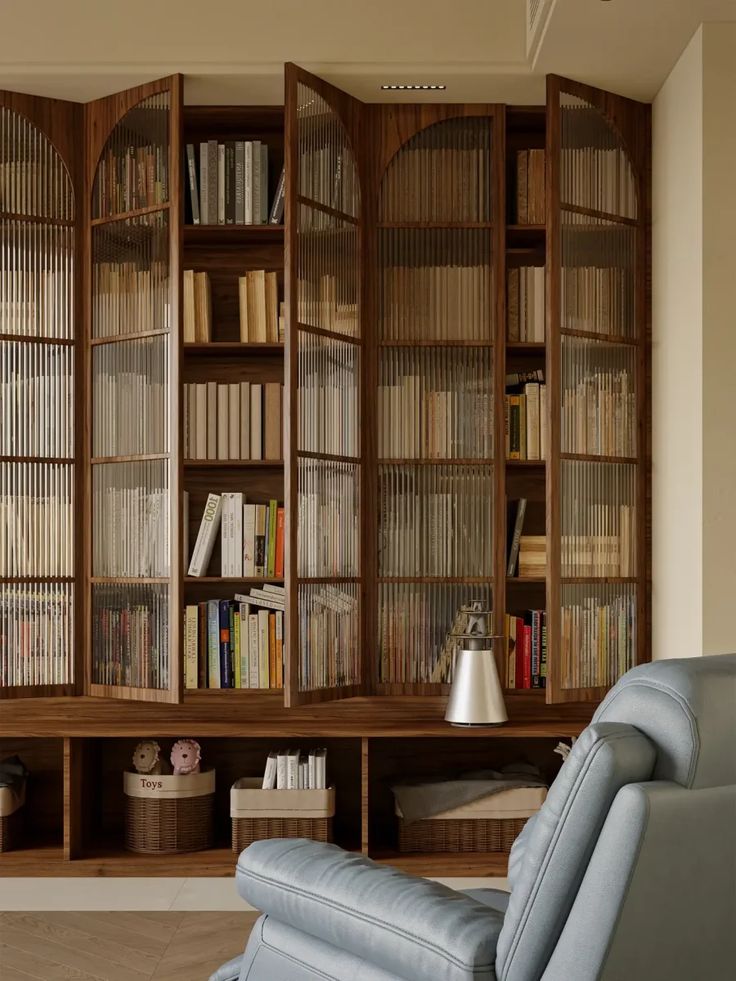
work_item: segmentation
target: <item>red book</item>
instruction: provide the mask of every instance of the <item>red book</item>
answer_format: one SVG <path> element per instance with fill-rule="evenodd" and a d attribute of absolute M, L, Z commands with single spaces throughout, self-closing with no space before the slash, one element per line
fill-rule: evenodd
<path fill-rule="evenodd" d="M 531 689 L 532 674 L 531 669 L 531 640 L 532 630 L 531 626 L 524 625 L 522 629 L 523 643 L 523 689 Z"/>
<path fill-rule="evenodd" d="M 284 573 L 284 530 L 285 512 L 283 507 L 279 507 L 277 511 L 276 528 L 275 559 L 275 568 L 274 573 L 277 578 L 283 577 Z"/>
<path fill-rule="evenodd" d="M 518 690 L 524 687 L 524 643 L 523 632 L 524 626 L 522 618 L 516 616 L 515 621 L 516 625 L 515 638 L 516 671 L 515 678 L 515 685 Z"/>

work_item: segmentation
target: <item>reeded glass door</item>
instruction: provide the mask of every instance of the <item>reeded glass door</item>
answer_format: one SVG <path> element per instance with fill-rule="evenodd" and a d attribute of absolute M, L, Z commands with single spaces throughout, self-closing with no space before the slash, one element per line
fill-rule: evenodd
<path fill-rule="evenodd" d="M 550 577 L 548 582 L 549 658 L 548 701 L 597 700 L 630 668 L 645 659 L 648 645 L 646 495 L 648 430 L 646 381 L 647 261 L 645 245 L 648 225 L 648 107 L 556 76 L 548 80 L 548 154 L 550 201 L 548 224 L 548 312 L 551 454 L 548 471 Z"/>
<path fill-rule="evenodd" d="M 79 443 L 76 427 L 76 375 L 79 356 L 77 321 L 78 240 L 76 220 L 79 208 L 76 146 L 81 138 L 81 115 L 75 104 L 0 92 L 0 697 L 75 694 L 79 676 L 75 642 L 82 619 L 76 582 L 78 563 L 76 510 Z"/>
<path fill-rule="evenodd" d="M 286 340 L 286 459 L 288 626 L 289 637 L 285 695 L 287 705 L 351 696 L 363 692 L 362 629 L 362 409 L 364 344 L 361 265 L 363 222 L 359 164 L 356 153 L 360 104 L 295 65 L 286 66 L 286 301 L 288 322 Z"/>
<path fill-rule="evenodd" d="M 89 302 L 89 473 L 90 521 L 87 557 L 90 584 L 89 693 L 153 701 L 178 701 L 181 695 L 179 512 L 179 292 L 181 79 L 177 75 L 88 105 L 90 199 Z"/>

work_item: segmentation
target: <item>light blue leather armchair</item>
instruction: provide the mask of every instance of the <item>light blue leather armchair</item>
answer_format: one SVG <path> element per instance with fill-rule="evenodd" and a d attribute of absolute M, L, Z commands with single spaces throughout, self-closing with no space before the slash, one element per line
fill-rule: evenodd
<path fill-rule="evenodd" d="M 509 868 L 510 894 L 480 889 L 462 893 L 308 840 L 268 840 L 253 844 L 238 858 L 237 883 L 242 897 L 265 914 L 256 923 L 244 953 L 212 976 L 217 981 L 529 981 L 723 981 L 736 973 L 736 655 L 655 662 L 632 670 L 611 690 L 562 767 L 540 812 L 529 822 L 512 849 Z"/>

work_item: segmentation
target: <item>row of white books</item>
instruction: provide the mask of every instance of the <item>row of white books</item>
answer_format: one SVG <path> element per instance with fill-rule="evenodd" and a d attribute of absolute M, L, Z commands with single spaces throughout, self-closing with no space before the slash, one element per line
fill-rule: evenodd
<path fill-rule="evenodd" d="M 208 493 L 188 569 L 188 576 L 206 576 L 217 537 L 221 530 L 221 575 L 225 577 L 282 577 L 284 573 L 284 509 L 275 499 L 266 504 L 247 503 L 242 492 L 225 492 L 221 494 Z M 188 516 L 188 498 L 184 499 Z"/>
<path fill-rule="evenodd" d="M 51 260 L 58 262 L 59 270 L 35 269 L 0 268 L 0 334 L 9 335 L 70 339 L 74 337 L 73 275 L 71 257 L 72 253 L 73 229 L 59 227 L 42 233 L 48 239 L 44 244 L 56 252 L 59 246 L 68 249 L 68 255 L 58 254 Z M 3 233 L 7 248 L 13 249 L 12 230 L 15 223 L 4 218 Z M 68 241 L 56 242 L 57 236 L 68 237 Z M 22 223 L 23 227 L 19 234 L 25 235 L 26 223 Z M 36 259 L 41 262 L 48 260 Z"/>
<path fill-rule="evenodd" d="M 0 344 L 0 456 L 70 458 L 74 452 L 73 432 L 74 355 L 71 347 L 9 341 Z"/>
<path fill-rule="evenodd" d="M 73 559 L 74 529 L 72 507 L 72 469 L 70 465 L 5 463 L 0 468 L 0 577 L 39 576 L 43 577 L 70 576 L 74 574 Z"/>
<path fill-rule="evenodd" d="M 437 577 L 482 577 L 492 575 L 493 478 L 491 466 L 443 466 L 421 467 L 388 465 L 381 468 L 379 476 L 380 511 L 379 524 L 379 575 L 390 577 L 432 576 Z"/>
<path fill-rule="evenodd" d="M 356 345 L 304 333 L 300 335 L 299 348 L 297 389 L 298 409 L 298 449 L 304 451 L 356 457 L 359 453 L 358 417 L 359 413 L 359 368 Z"/>
<path fill-rule="evenodd" d="M 94 338 L 141 333 L 156 330 L 171 330 L 171 287 L 168 264 L 157 261 L 148 262 L 146 268 L 142 268 L 138 262 L 100 262 L 93 263 L 92 314 L 93 334 Z"/>
<path fill-rule="evenodd" d="M 433 459 L 464 458 L 484 459 L 492 457 L 493 439 L 492 398 L 489 381 L 473 386 L 463 386 L 453 390 L 433 390 L 428 388 L 425 379 L 418 375 L 406 375 L 398 379 L 399 385 L 379 386 L 377 407 L 379 442 L 379 455 L 383 458 Z"/>
<path fill-rule="evenodd" d="M 222 383 L 185 383 L 183 408 L 184 420 L 184 456 L 189 460 L 280 460 L 283 455 L 283 385 L 278 382 L 252 383 L 248 382 Z"/>
<path fill-rule="evenodd" d="M 393 265 L 383 269 L 382 277 L 381 314 L 381 337 L 386 340 L 410 340 L 418 338 L 433 340 L 450 338 L 460 340 L 492 340 L 493 298 L 490 266 L 486 264 L 466 265 L 447 265 Z"/>
<path fill-rule="evenodd" d="M 342 260 L 346 267 L 342 277 L 341 287 L 338 291 L 338 276 L 333 273 L 317 273 L 312 276 L 307 275 L 303 265 L 298 272 L 297 297 L 297 318 L 298 322 L 328 330 L 348 336 L 358 336 L 360 332 L 357 287 L 347 286 L 348 261 L 351 257 L 343 255 Z M 340 253 L 338 243 L 334 243 L 333 265 L 338 264 Z"/>
<path fill-rule="evenodd" d="M 326 758 L 327 749 L 319 748 L 303 752 L 299 749 L 288 749 L 269 752 L 263 776 L 262 789 L 327 789 Z"/>
<path fill-rule="evenodd" d="M 574 523 L 581 529 L 580 533 L 563 533 L 561 540 L 561 565 L 562 575 L 568 577 L 632 577 L 637 574 L 636 559 L 636 513 L 634 505 L 600 505 L 579 506 L 574 517 L 569 519 L 570 524 Z"/>
<path fill-rule="evenodd" d="M 360 605 L 358 584 L 345 583 L 338 585 L 321 583 L 299 585 L 299 682 L 301 688 L 309 690 L 357 684 L 361 682 Z"/>
<path fill-rule="evenodd" d="M 545 339 L 545 266 L 525 266 L 516 268 L 510 268 L 507 273 L 507 335 L 510 342 L 527 342 L 543 343 Z"/>
<path fill-rule="evenodd" d="M 636 453 L 636 439 L 637 417 L 636 397 L 632 389 L 632 379 L 628 371 L 594 373 L 583 378 L 573 387 L 562 389 L 562 452 L 583 454 L 633 457 Z"/>
<path fill-rule="evenodd" d="M 298 486 L 298 509 L 297 564 L 298 574 L 303 577 L 350 577 L 358 575 L 358 561 L 360 536 L 359 515 L 359 477 L 356 465 L 307 459 L 299 461 Z"/>
<path fill-rule="evenodd" d="M 167 577 L 170 572 L 170 538 L 169 517 L 170 497 L 164 461 L 150 461 L 141 463 L 118 463 L 94 468 L 92 548 L 93 574 L 100 577 Z"/>
<path fill-rule="evenodd" d="M 565 147 L 561 148 L 561 192 L 562 202 L 615 215 L 630 218 L 637 217 L 637 195 L 633 169 L 627 151 L 620 147 L 584 147 Z M 564 122 L 572 134 L 576 125 L 575 111 L 588 112 L 588 107 L 581 107 L 577 110 L 564 107 Z M 588 124 L 583 120 L 580 125 L 588 130 Z"/>
<path fill-rule="evenodd" d="M 94 394 L 94 411 L 92 415 L 92 433 L 93 455 L 99 457 L 164 453 L 169 451 L 170 427 L 169 339 L 164 336 L 129 341 L 124 344 L 105 344 L 94 347 L 92 378 Z"/>
<path fill-rule="evenodd" d="M 636 323 L 634 278 L 632 270 L 618 267 L 565 266 L 562 271 L 561 282 L 561 305 L 563 329 L 599 334 L 611 334 L 615 336 L 633 337 Z"/>

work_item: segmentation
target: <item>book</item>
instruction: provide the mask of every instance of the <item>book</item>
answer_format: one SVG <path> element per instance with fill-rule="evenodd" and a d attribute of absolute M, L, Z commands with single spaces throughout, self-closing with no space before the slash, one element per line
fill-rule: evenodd
<path fill-rule="evenodd" d="M 243 494 L 238 492 L 223 492 L 222 497 L 222 559 L 221 574 L 225 577 L 240 577 L 243 573 Z"/>
<path fill-rule="evenodd" d="M 220 525 L 222 506 L 222 499 L 220 495 L 210 493 L 206 502 L 192 557 L 187 575 L 200 577 L 206 574 L 214 545 Z"/>
<path fill-rule="evenodd" d="M 276 752 L 271 751 L 268 755 L 262 783 L 262 789 L 275 789 L 277 776 L 277 756 Z"/>
<path fill-rule="evenodd" d="M 279 224 L 283 221 L 285 194 L 285 168 L 282 168 L 277 185 L 269 217 L 269 223 L 274 224 Z"/>
<path fill-rule="evenodd" d="M 240 458 L 240 424 L 241 417 L 240 402 L 240 384 L 236 382 L 228 384 L 229 396 L 229 404 L 228 409 L 229 415 L 228 454 L 230 459 L 237 460 Z"/>
<path fill-rule="evenodd" d="M 200 224 L 199 190 L 198 191 L 194 144 L 187 144 L 186 150 L 187 158 L 187 169 L 189 182 L 190 200 L 192 215 L 192 222 L 196 225 Z"/>
<path fill-rule="evenodd" d="M 520 544 L 526 510 L 527 498 L 520 498 L 517 503 L 516 513 L 511 538 L 511 542 L 507 566 L 507 577 L 515 576 L 519 554 Z"/>
<path fill-rule="evenodd" d="M 221 688 L 220 639 L 219 618 L 219 601 L 210 599 L 207 603 L 207 666 L 208 688 L 217 689 Z"/>
<path fill-rule="evenodd" d="M 266 382 L 263 387 L 264 393 L 264 425 L 263 458 L 267 460 L 279 460 L 282 456 L 282 421 L 281 414 L 283 395 L 282 396 L 283 386 L 277 382 Z"/>
<path fill-rule="evenodd" d="M 219 605 L 219 652 L 220 674 L 220 688 L 228 689 L 233 687 L 232 640 L 230 629 L 230 605 L 228 600 L 220 600 Z"/>
<path fill-rule="evenodd" d="M 219 180 L 218 161 L 218 145 L 217 140 L 209 140 L 207 143 L 207 166 L 208 186 L 207 197 L 208 205 L 207 224 L 218 224 L 218 184 Z"/>
<path fill-rule="evenodd" d="M 250 459 L 255 460 L 259 460 L 263 459 L 263 424 L 262 411 L 263 385 L 259 383 L 251 383 L 250 389 L 251 397 L 250 417 L 251 425 Z"/>
<path fill-rule="evenodd" d="M 185 613 L 184 635 L 185 639 L 184 648 L 185 655 L 184 668 L 185 689 L 196 689 L 198 685 L 198 609 L 196 605 L 186 605 Z"/>

